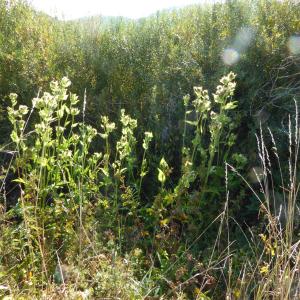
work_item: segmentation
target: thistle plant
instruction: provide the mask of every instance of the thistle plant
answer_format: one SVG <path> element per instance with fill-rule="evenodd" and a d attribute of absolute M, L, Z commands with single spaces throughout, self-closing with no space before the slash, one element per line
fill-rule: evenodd
<path fill-rule="evenodd" d="M 149 145 L 152 139 L 153 139 L 153 135 L 152 132 L 144 132 L 145 136 L 143 141 L 143 145 L 142 146 L 144 150 L 143 152 L 143 156 L 142 160 L 140 174 L 139 189 L 139 196 L 141 193 L 142 181 L 143 179 L 147 174 L 148 173 L 147 166 L 146 154 L 149 148 Z"/>
<path fill-rule="evenodd" d="M 76 223 L 82 232 L 82 222 L 84 206 L 88 203 L 88 199 L 98 192 L 96 185 L 99 161 L 103 156 L 99 153 L 90 154 L 90 145 L 97 134 L 97 130 L 88 125 L 75 123 L 75 118 L 80 113 L 76 105 L 79 101 L 77 96 L 73 94 L 68 95 L 67 90 L 71 83 L 66 77 L 59 82 L 51 82 L 51 93 L 45 92 L 42 96 L 33 99 L 32 106 L 38 115 L 38 120 L 34 126 L 34 130 L 26 134 L 23 132 L 25 125 L 24 117 L 28 114 L 29 109 L 21 104 L 17 109 L 17 95 L 11 95 L 12 106 L 8 108 L 9 117 L 14 129 L 11 135 L 12 141 L 16 144 L 17 156 L 14 167 L 19 177 L 16 181 L 22 186 L 22 192 L 19 201 L 24 225 L 28 234 L 27 238 L 30 248 L 26 259 L 32 271 L 41 273 L 41 282 L 49 277 L 49 271 L 53 266 L 49 262 L 54 250 L 52 246 L 57 245 L 60 249 L 60 255 L 63 255 L 70 242 L 76 237 Z M 31 254 L 36 252 L 40 253 L 39 259 Z M 39 260 L 41 264 L 42 270 L 39 271 Z"/>
<path fill-rule="evenodd" d="M 101 167 L 101 171 L 103 175 L 103 179 L 101 184 L 102 186 L 102 183 L 105 188 L 105 193 L 107 198 L 108 187 L 109 188 L 113 182 L 110 175 L 110 168 L 109 166 L 110 162 L 111 152 L 109 140 L 109 137 L 111 134 L 116 128 L 116 126 L 114 122 L 110 122 L 108 117 L 106 116 L 101 116 L 101 128 L 103 131 L 100 135 L 105 141 L 105 153 L 103 159 L 103 166 Z"/>
<path fill-rule="evenodd" d="M 158 223 L 167 225 L 173 218 L 183 223 L 194 224 L 203 229 L 202 225 L 207 225 L 217 212 L 219 207 L 213 199 L 215 198 L 219 199 L 222 192 L 222 187 L 225 180 L 225 167 L 224 162 L 228 160 L 234 160 L 238 154 L 231 154 L 231 149 L 234 144 L 236 136 L 233 132 L 238 122 L 231 117 L 230 111 L 236 108 L 237 103 L 232 99 L 236 84 L 234 81 L 235 76 L 232 72 L 220 79 L 220 84 L 217 88 L 215 93 L 210 96 L 208 91 L 200 87 L 194 87 L 195 99 L 188 95 L 183 97 L 183 103 L 185 110 L 185 124 L 183 129 L 181 175 L 176 185 L 171 191 L 167 189 L 165 184 L 169 174 L 170 169 L 164 158 L 161 159 L 158 169 L 158 180 L 161 185 L 160 194 L 156 196 L 152 206 L 151 213 L 156 212 L 160 219 Z M 187 126 L 192 126 L 193 130 L 192 138 L 188 141 Z M 205 220 L 201 217 L 204 212 L 208 216 Z"/>
<path fill-rule="evenodd" d="M 22 262 L 17 273 L 23 274 L 16 281 L 26 279 L 29 285 L 41 286 L 50 280 L 62 261 L 68 263 L 68 253 L 76 254 L 80 268 L 87 249 L 92 249 L 93 255 L 97 254 L 97 250 L 92 241 L 98 239 L 101 234 L 110 231 L 110 241 L 107 246 L 114 254 L 120 252 L 131 243 L 126 238 L 131 233 L 147 234 L 149 242 L 153 232 L 153 247 L 158 247 L 157 252 L 169 257 L 167 243 L 162 242 L 161 247 L 156 239 L 163 235 L 168 236 L 172 245 L 178 246 L 179 227 L 170 228 L 177 222 L 181 224 L 198 222 L 202 213 L 195 214 L 204 208 L 208 214 L 213 214 L 214 207 L 208 202 L 222 190 L 214 191 L 215 186 L 222 186 L 224 162 L 231 159 L 236 160 L 240 159 L 238 154 L 231 155 L 230 150 L 235 141 L 234 129 L 236 124 L 229 114 L 237 105 L 232 99 L 235 87 L 235 75 L 231 73 L 222 79 L 213 97 L 202 87 L 194 87 L 195 97 L 187 95 L 183 98 L 185 118 L 182 140 L 181 176 L 174 187 L 171 175 L 172 168 L 163 156 L 159 162 L 155 184 L 159 184 L 158 192 L 150 206 L 143 206 L 142 195 L 143 182 L 151 164 L 149 153 L 153 134 L 147 130 L 141 143 L 141 162 L 138 161 L 138 141 L 135 134 L 138 125 L 136 120 L 126 114 L 124 108 L 120 112 L 120 133 L 116 124 L 106 116 L 100 117 L 100 127 L 99 131 L 84 122 L 77 122 L 80 112 L 77 107 L 79 100 L 77 96 L 67 91 L 71 83 L 67 78 L 51 83 L 49 92 L 33 99 L 31 112 L 37 115 L 33 130 L 24 133 L 29 112 L 29 108 L 23 105 L 17 106 L 17 96 L 13 93 L 10 98 L 12 103 L 8 110 L 9 118 L 13 126 L 11 137 L 17 149 L 17 156 L 14 165 L 18 177 L 17 182 L 22 190 L 16 212 L 21 219 L 19 227 L 11 238 L 20 249 L 14 260 Z M 94 140 L 99 137 L 103 145 L 102 152 L 93 152 L 91 146 Z M 169 260 L 159 259 L 159 263 L 165 270 Z M 188 125 L 193 127 L 192 139 L 188 133 Z M 112 135 L 120 137 L 114 144 Z M 26 239 L 26 249 L 22 248 L 22 241 Z M 148 229 L 140 232 L 139 224 Z"/>
<path fill-rule="evenodd" d="M 136 143 L 136 139 L 134 135 L 134 131 L 137 126 L 137 121 L 129 116 L 125 114 L 125 110 L 123 108 L 121 111 L 121 116 L 120 120 L 122 124 L 122 134 L 120 139 L 117 143 L 116 148 L 118 157 L 115 162 L 115 167 L 116 171 L 115 175 L 120 175 L 126 170 L 128 171 L 133 181 L 134 177 L 133 170 L 136 158 L 134 154 L 134 150 Z"/>
<path fill-rule="evenodd" d="M 195 127 L 191 148 L 185 146 L 185 143 L 183 143 L 182 153 L 183 157 L 182 172 L 182 176 L 175 190 L 176 193 L 180 193 L 189 188 L 192 183 L 198 179 L 202 195 L 204 194 L 207 187 L 208 178 L 221 163 L 226 160 L 230 149 L 234 145 L 235 136 L 232 131 L 236 125 L 229 115 L 229 111 L 235 109 L 237 105 L 232 99 L 236 84 L 234 81 L 236 75 L 231 72 L 220 80 L 221 85 L 218 86 L 212 100 L 207 90 L 200 87 L 194 87 L 194 91 L 196 98 L 192 101 L 193 111 L 187 109 L 190 96 L 185 96 L 183 100 L 185 108 L 185 122 L 189 125 Z M 196 116 L 196 120 L 188 120 L 186 117 L 194 111 Z M 186 134 L 186 129 L 184 129 L 184 138 Z"/>
<path fill-rule="evenodd" d="M 12 132 L 10 136 L 12 140 L 16 145 L 19 150 L 23 149 L 25 146 L 23 142 L 23 133 L 25 126 L 25 122 L 26 124 L 25 118 L 29 111 L 28 107 L 24 105 L 20 105 L 17 109 L 16 107 L 17 103 L 17 94 L 16 94 L 11 93 L 10 96 L 11 103 L 11 107 L 8 107 L 8 115 L 9 119 L 13 126 L 13 128 Z"/>

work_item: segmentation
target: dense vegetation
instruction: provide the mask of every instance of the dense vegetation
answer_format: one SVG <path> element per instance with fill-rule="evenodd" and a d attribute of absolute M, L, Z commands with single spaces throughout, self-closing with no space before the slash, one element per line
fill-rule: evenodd
<path fill-rule="evenodd" d="M 295 1 L 257 0 L 252 1 L 234 0 L 212 5 L 192 6 L 183 9 L 161 12 L 147 18 L 134 21 L 129 19 L 93 17 L 75 21 L 60 21 L 35 11 L 24 1 L 0 0 L 0 296 L 7 299 L 296 299 L 300 296 L 299 279 L 299 263 L 298 155 L 300 139 L 298 108 L 300 88 L 300 5 Z"/>

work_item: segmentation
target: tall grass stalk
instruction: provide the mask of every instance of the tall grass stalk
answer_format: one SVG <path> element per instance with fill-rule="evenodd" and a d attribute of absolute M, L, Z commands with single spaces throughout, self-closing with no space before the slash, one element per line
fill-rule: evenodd
<path fill-rule="evenodd" d="M 243 272 L 240 277 L 239 294 L 245 297 L 251 295 L 258 300 L 272 298 L 278 300 L 296 299 L 300 297 L 300 283 L 299 278 L 300 256 L 300 242 L 298 236 L 296 235 L 299 215 L 298 201 L 299 181 L 298 176 L 299 139 L 298 108 L 295 103 L 295 111 L 294 126 L 289 115 L 287 127 L 288 155 L 287 167 L 289 176 L 285 179 L 283 165 L 279 155 L 277 146 L 274 135 L 268 127 L 268 132 L 272 148 L 268 149 L 262 127 L 260 127 L 260 134 L 257 138 L 258 152 L 261 168 L 256 168 L 255 172 L 260 188 L 260 193 L 256 192 L 249 181 L 238 172 L 235 168 L 228 164 L 228 167 L 242 178 L 260 203 L 260 209 L 261 215 L 264 219 L 264 230 L 260 235 L 261 243 L 252 245 L 258 255 L 249 260 L 249 264 L 245 264 L 244 269 L 250 276 Z M 280 173 L 280 186 L 274 186 L 275 181 L 272 169 L 277 167 Z M 271 153 L 275 157 L 275 161 L 271 161 Z"/>

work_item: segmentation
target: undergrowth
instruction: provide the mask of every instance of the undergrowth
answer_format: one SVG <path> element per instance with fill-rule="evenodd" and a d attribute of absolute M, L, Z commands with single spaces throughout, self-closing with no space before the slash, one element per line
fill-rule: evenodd
<path fill-rule="evenodd" d="M 235 110 L 238 104 L 233 98 L 236 86 L 234 73 L 230 73 L 221 79 L 213 95 L 201 87 L 194 87 L 194 95 L 185 95 L 182 103 L 185 113 L 181 147 L 180 175 L 175 177 L 167 156 L 158 158 L 151 155 L 153 134 L 147 130 L 142 138 L 137 136 L 138 123 L 121 108 L 117 124 L 102 115 L 99 130 L 86 123 L 86 98 L 80 114 L 78 97 L 68 91 L 71 82 L 65 77 L 60 81 L 50 83 L 50 91 L 32 100 L 32 106 L 18 105 L 17 94 L 10 94 L 11 105 L 7 111 L 12 126 L 11 143 L 1 150 L 11 156 L 1 178 L 0 253 L 0 293 L 8 299 L 107 299 L 268 299 L 290 299 L 299 296 L 298 279 L 299 258 L 296 217 L 298 212 L 297 202 L 298 192 L 297 170 L 299 139 L 298 112 L 293 123 L 290 118 L 288 126 L 289 156 L 288 167 L 281 165 L 274 135 L 269 131 L 272 148 L 268 150 L 262 128 L 257 140 L 261 166 L 254 168 L 256 189 L 243 174 L 248 158 L 232 150 L 236 144 L 240 116 Z M 260 204 L 260 220 L 255 228 L 244 229 L 236 218 L 240 211 L 240 199 L 246 196 L 242 192 L 247 186 Z M 247 246 L 234 243 L 233 229 L 241 231 Z M 273 163 L 280 171 L 280 185 L 272 175 Z M 18 193 L 16 204 L 11 204 L 9 187 Z M 148 185 L 155 189 L 148 194 Z M 235 192 L 235 202 L 229 198 Z M 286 181 L 286 170 L 290 176 Z"/>

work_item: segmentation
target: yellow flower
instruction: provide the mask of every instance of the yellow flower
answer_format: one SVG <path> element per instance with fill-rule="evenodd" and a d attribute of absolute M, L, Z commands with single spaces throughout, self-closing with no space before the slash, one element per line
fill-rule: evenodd
<path fill-rule="evenodd" d="M 269 271 L 269 266 L 267 265 L 263 266 L 262 266 L 260 270 L 260 274 L 267 274 Z"/>
<path fill-rule="evenodd" d="M 264 241 L 265 242 L 267 238 L 266 235 L 262 234 L 259 234 L 259 235 L 263 242 Z"/>
<path fill-rule="evenodd" d="M 235 297 L 235 298 L 240 299 L 241 293 L 241 291 L 240 290 L 236 288 L 237 289 L 234 289 L 233 293 Z"/>

